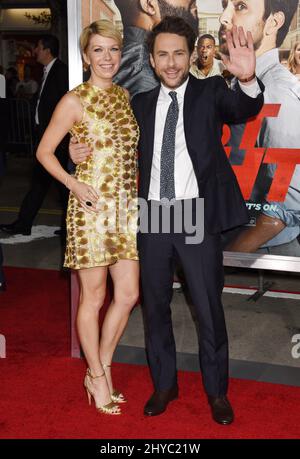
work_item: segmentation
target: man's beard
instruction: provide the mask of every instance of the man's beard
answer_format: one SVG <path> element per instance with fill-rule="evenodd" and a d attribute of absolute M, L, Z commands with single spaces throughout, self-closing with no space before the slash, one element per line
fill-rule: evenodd
<path fill-rule="evenodd" d="M 190 11 L 183 7 L 175 7 L 170 4 L 167 0 L 159 0 L 158 2 L 162 19 L 167 16 L 180 17 L 186 21 L 192 28 L 197 35 L 198 35 L 199 29 L 199 22 L 198 18 L 199 17 L 195 18 Z"/>
<path fill-rule="evenodd" d="M 221 24 L 219 31 L 218 36 L 219 34 L 219 48 L 220 52 L 226 55 L 229 55 L 229 52 L 226 39 L 223 39 L 221 35 L 225 32 L 226 32 L 227 28 L 222 25 Z M 254 44 L 254 50 L 256 51 L 261 45 L 263 38 L 263 36 L 260 37 L 262 38 L 255 43 Z"/>
<path fill-rule="evenodd" d="M 189 70 L 185 73 L 184 73 L 179 81 L 176 85 L 176 88 L 180 87 L 188 78 L 189 76 Z M 168 83 L 167 82 L 163 77 L 164 76 L 159 75 L 159 77 L 157 74 L 158 79 L 167 87 L 168 87 Z"/>

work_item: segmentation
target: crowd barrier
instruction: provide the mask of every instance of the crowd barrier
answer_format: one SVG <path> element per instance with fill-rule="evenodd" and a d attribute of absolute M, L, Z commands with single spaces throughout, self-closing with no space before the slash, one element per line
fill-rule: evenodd
<path fill-rule="evenodd" d="M 9 125 L 7 143 L 7 150 L 10 152 L 24 152 L 33 155 L 33 122 L 29 100 L 23 99 L 7 99 L 8 107 Z"/>

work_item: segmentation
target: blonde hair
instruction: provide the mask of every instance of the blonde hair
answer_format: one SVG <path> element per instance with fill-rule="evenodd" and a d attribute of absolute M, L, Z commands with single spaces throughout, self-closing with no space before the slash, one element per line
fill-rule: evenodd
<path fill-rule="evenodd" d="M 122 35 L 116 27 L 112 22 L 108 20 L 102 19 L 92 23 L 88 26 L 84 28 L 80 36 L 80 47 L 82 58 L 88 47 L 92 36 L 95 35 L 99 35 L 103 37 L 115 39 L 120 47 L 121 49 L 123 42 Z M 83 61 L 84 63 L 84 58 Z"/>
<path fill-rule="evenodd" d="M 288 61 L 287 67 L 291 73 L 296 74 L 297 72 L 297 65 L 295 59 L 295 53 L 297 48 L 300 44 L 300 41 L 296 41 L 294 44 L 289 56 Z"/>

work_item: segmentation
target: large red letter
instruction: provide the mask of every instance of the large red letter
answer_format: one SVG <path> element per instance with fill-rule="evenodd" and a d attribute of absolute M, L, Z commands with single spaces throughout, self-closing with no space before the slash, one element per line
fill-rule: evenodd
<path fill-rule="evenodd" d="M 250 199 L 253 188 L 262 160 L 265 150 L 262 148 L 252 148 L 254 147 L 246 149 L 245 157 L 242 166 L 238 165 L 233 165 L 232 168 L 236 176 L 244 198 L 246 200 Z"/>
<path fill-rule="evenodd" d="M 276 171 L 267 198 L 268 201 L 273 201 L 282 202 L 284 201 L 297 164 L 300 165 L 300 149 L 277 149 L 271 148 L 267 150 L 264 160 L 264 163 L 275 164 L 277 165 Z"/>
<path fill-rule="evenodd" d="M 262 109 L 258 116 L 247 121 L 239 149 L 245 150 L 245 157 L 242 165 L 232 165 L 232 168 L 236 176 L 244 198 L 246 201 L 250 198 L 257 175 L 263 159 L 265 148 L 257 148 L 256 145 L 258 136 L 261 129 L 264 118 L 269 117 L 277 117 L 280 108 L 280 104 L 266 104 Z M 228 129 L 223 130 L 223 136 L 222 140 L 228 142 Z M 224 148 L 228 158 L 230 157 L 231 147 L 229 146 Z"/>

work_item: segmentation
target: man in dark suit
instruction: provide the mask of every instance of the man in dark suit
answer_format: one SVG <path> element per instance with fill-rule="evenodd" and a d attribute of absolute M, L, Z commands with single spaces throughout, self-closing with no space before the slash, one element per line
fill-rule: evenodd
<path fill-rule="evenodd" d="M 43 69 L 44 73 L 40 88 L 33 101 L 36 142 L 38 144 L 46 128 L 49 123 L 53 112 L 57 104 L 62 97 L 68 90 L 68 70 L 66 65 L 58 59 L 59 47 L 59 41 L 54 35 L 43 35 L 39 40 L 35 50 L 37 62 L 43 65 Z M 23 200 L 20 209 L 18 217 L 13 223 L 0 225 L 0 230 L 9 234 L 19 234 L 30 235 L 33 222 L 42 204 L 51 184 L 53 179 L 40 164 L 36 160 L 33 170 L 31 185 L 29 190 Z M 57 150 L 56 154 L 62 165 L 66 168 L 68 159 L 67 146 L 68 142 L 65 138 Z M 64 212 L 67 205 L 68 194 L 63 186 L 59 186 L 60 195 Z"/>
<path fill-rule="evenodd" d="M 171 300 L 174 256 L 179 256 L 196 312 L 200 329 L 200 343 L 199 356 L 204 386 L 212 412 L 213 419 L 220 424 L 230 424 L 234 417 L 232 408 L 226 395 L 228 388 L 228 342 L 221 297 L 223 286 L 223 273 L 220 231 L 247 223 L 248 219 L 246 208 L 237 181 L 228 161 L 221 142 L 223 123 L 236 122 L 257 115 L 263 104 L 263 85 L 255 78 L 255 57 L 252 35 L 236 28 L 226 34 L 230 52 L 229 57 L 223 56 L 224 63 L 229 71 L 239 79 L 240 89 L 235 93 L 228 88 L 222 77 L 217 76 L 202 80 L 195 79 L 189 72 L 195 40 L 194 31 L 180 18 L 167 17 L 154 27 L 148 38 L 151 63 L 161 83 L 159 87 L 133 97 L 132 106 L 140 128 L 139 159 L 139 198 L 147 202 L 146 219 L 142 213 L 138 242 L 141 270 L 147 353 L 155 390 L 144 409 L 145 415 L 154 416 L 164 412 L 169 402 L 178 397 L 175 344 L 172 327 L 170 304 Z M 192 219 L 196 233 L 203 224 L 203 239 L 201 243 L 191 242 L 185 229 L 179 233 L 176 227 L 178 223 L 178 209 L 184 209 L 179 219 L 184 222 L 187 217 Z M 145 230 L 144 222 L 158 223 L 153 220 L 164 211 L 164 205 L 170 210 L 170 231 L 166 233 L 161 221 L 157 232 Z M 203 218 L 199 212 L 202 197 L 204 201 Z"/>

